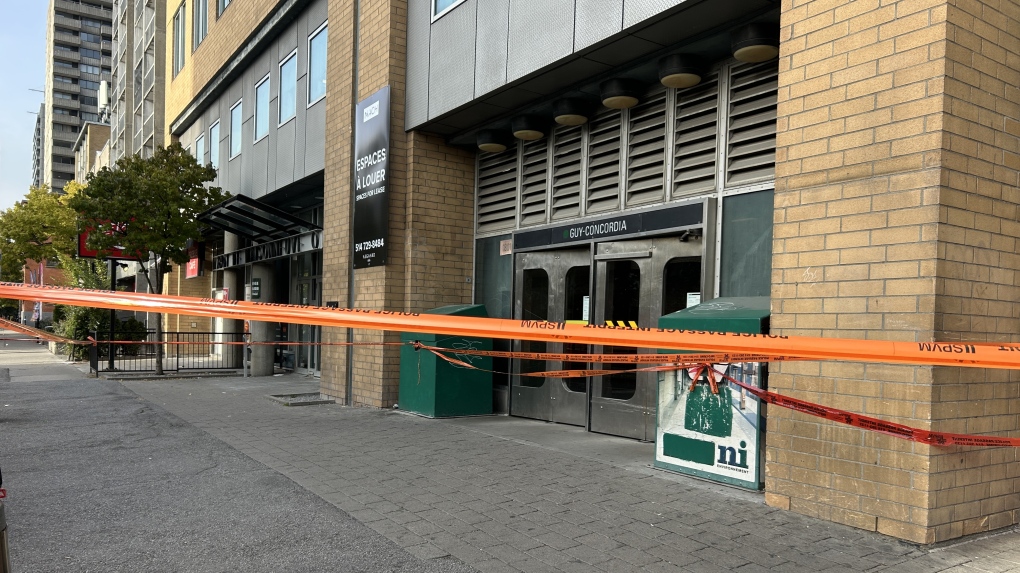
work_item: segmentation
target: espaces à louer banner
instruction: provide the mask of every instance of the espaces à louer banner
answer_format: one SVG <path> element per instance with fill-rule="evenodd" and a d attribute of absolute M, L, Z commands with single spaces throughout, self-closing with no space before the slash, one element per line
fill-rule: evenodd
<path fill-rule="evenodd" d="M 386 149 L 383 148 L 356 160 L 355 170 L 358 175 L 356 178 L 356 191 L 376 184 L 385 181 L 385 169 L 378 169 L 366 175 L 360 175 L 361 171 L 374 165 L 385 162 L 386 158 Z"/>

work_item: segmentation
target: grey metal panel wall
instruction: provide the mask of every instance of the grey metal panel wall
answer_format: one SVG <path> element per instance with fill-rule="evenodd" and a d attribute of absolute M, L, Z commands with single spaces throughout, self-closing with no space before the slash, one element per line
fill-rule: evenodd
<path fill-rule="evenodd" d="M 242 157 L 238 156 L 231 160 L 228 160 L 226 155 L 221 155 L 221 165 L 226 164 L 226 179 L 222 186 L 226 189 L 233 193 L 241 193 L 246 194 L 241 183 Z M 226 149 L 229 153 L 229 144 L 227 141 Z"/>
<path fill-rule="evenodd" d="M 251 182 L 251 188 L 250 195 L 257 198 L 266 194 L 267 190 L 267 167 L 269 144 L 268 138 L 264 138 L 254 145 L 244 163 L 247 172 Z"/>
<path fill-rule="evenodd" d="M 275 178 L 275 181 L 271 181 L 275 188 L 280 188 L 295 181 L 294 159 L 294 148 L 296 121 L 292 120 L 279 127 L 275 141 L 276 151 L 276 165 L 274 170 L 270 172 L 271 177 Z"/>
<path fill-rule="evenodd" d="M 296 126 L 296 132 L 292 151 L 293 155 L 294 173 L 295 180 L 301 177 L 305 172 L 305 139 L 304 135 L 307 129 L 308 122 L 307 121 L 308 114 L 307 103 L 307 73 L 299 76 L 297 83 L 297 92 L 298 96 L 297 111 L 295 120 Z"/>
<path fill-rule="evenodd" d="M 303 177 L 324 169 L 325 127 L 326 122 L 325 113 L 326 103 L 324 99 L 308 109 L 305 127 L 305 162 L 304 169 L 301 175 Z"/>
<path fill-rule="evenodd" d="M 475 77 L 475 96 L 486 93 L 505 84 L 507 79 L 508 31 L 510 0 L 477 0 L 477 23 Z"/>
<path fill-rule="evenodd" d="M 308 109 L 307 104 L 307 79 L 308 35 L 327 20 L 326 0 L 317 0 L 288 27 L 227 89 L 224 93 L 182 136 L 182 146 L 193 145 L 199 134 L 206 134 L 206 162 L 212 145 L 219 145 L 220 167 L 215 184 L 232 193 L 240 193 L 255 197 L 266 195 L 324 168 L 325 130 L 325 98 Z M 296 50 L 297 56 L 296 115 L 282 126 L 278 125 L 280 83 L 279 62 Z M 271 77 L 268 136 L 254 143 L 255 85 L 268 73 Z M 232 161 L 229 157 L 230 108 L 243 97 L 241 154 Z M 208 127 L 220 120 L 220 142 L 211 142 Z"/>
<path fill-rule="evenodd" d="M 572 53 L 573 47 L 574 15 L 574 0 L 511 0 L 509 18 L 509 32 L 507 80 L 512 81 L 541 68 Z"/>
<path fill-rule="evenodd" d="M 246 195 L 253 196 L 254 185 L 253 160 L 254 152 L 251 137 L 253 122 L 250 116 L 243 123 L 242 136 L 243 142 L 241 156 L 234 161 L 240 160 L 241 167 L 240 172 L 240 185 L 239 190 Z M 245 108 L 244 115 L 247 116 L 248 112 Z"/>
<path fill-rule="evenodd" d="M 405 101 L 406 108 L 405 127 L 409 129 L 428 120 L 429 114 L 429 63 L 431 24 L 430 18 L 431 0 L 408 0 L 407 56 L 407 81 Z"/>
<path fill-rule="evenodd" d="M 623 27 L 629 27 L 666 10 L 683 2 L 685 0 L 625 0 L 624 4 Z"/>
<path fill-rule="evenodd" d="M 573 47 L 575 51 L 582 49 L 606 38 L 622 30 L 624 0 L 576 0 L 576 16 Z"/>
<path fill-rule="evenodd" d="M 430 117 L 434 117 L 470 101 L 474 96 L 476 0 L 468 0 L 437 21 L 431 27 L 429 75 L 429 93 L 428 112 Z"/>
<path fill-rule="evenodd" d="M 327 19 L 327 2 L 323 0 L 314 3 L 304 11 L 300 19 L 307 23 L 309 33 L 313 31 Z"/>

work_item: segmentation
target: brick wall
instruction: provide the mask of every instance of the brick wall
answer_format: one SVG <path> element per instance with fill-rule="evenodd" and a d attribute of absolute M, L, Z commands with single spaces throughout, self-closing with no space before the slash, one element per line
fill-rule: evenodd
<path fill-rule="evenodd" d="M 181 265 L 174 266 L 171 272 L 164 276 L 163 293 L 167 295 L 206 298 L 211 297 L 211 266 L 211 262 L 206 259 L 206 275 L 189 279 L 185 278 L 186 272 L 185 266 Z M 172 332 L 212 332 L 212 319 L 208 317 L 171 314 L 163 314 L 164 330 Z"/>
<path fill-rule="evenodd" d="M 1020 236 L 1018 174 L 1020 159 L 1020 4 L 985 0 L 978 2 L 950 2 L 947 10 L 945 100 L 937 266 L 935 335 L 941 340 L 1016 341 L 1020 336 L 1020 256 L 1016 253 Z M 929 518 L 939 540 L 1010 525 L 1020 521 L 1020 458 L 1016 449 L 933 449 L 931 490 L 935 498 Z M 933 373 L 932 429 L 952 432 L 1017 435 L 1020 424 L 1020 372 L 940 368 Z"/>
<path fill-rule="evenodd" d="M 440 137 L 403 132 L 404 118 L 406 50 L 406 0 L 366 0 L 361 3 L 358 100 L 363 99 L 388 84 L 391 91 L 391 147 L 389 155 L 388 188 L 390 207 L 387 266 L 355 271 L 355 307 L 418 312 L 443 305 L 470 302 L 473 230 L 474 162 L 472 153 L 446 146 Z M 351 107 L 351 43 L 349 2 L 330 2 L 330 33 L 329 106 L 327 110 L 327 138 L 324 273 L 324 297 L 346 305 L 349 256 L 350 137 Z M 398 402 L 399 348 L 365 346 L 354 348 L 352 403 L 387 408 Z M 329 346 L 323 360 L 322 393 L 341 398 L 345 397 L 345 348 Z M 355 331 L 356 342 L 399 342 L 399 333 Z M 323 336 L 334 342 L 347 339 L 343 329 L 329 329 Z"/>
<path fill-rule="evenodd" d="M 773 273 L 773 329 L 780 334 L 912 341 L 1002 339 L 1017 331 L 1013 322 L 991 318 L 1016 315 L 1011 301 L 1015 300 L 1016 260 L 1002 220 L 1016 213 L 1010 205 L 999 219 L 990 212 L 1009 203 L 1004 180 L 1017 180 L 1007 154 L 989 149 L 1006 135 L 1005 115 L 1017 117 L 1001 97 L 989 98 L 990 78 L 1017 57 L 992 41 L 1017 46 L 1004 30 L 981 29 L 994 38 L 976 42 L 993 54 L 976 57 L 974 48 L 957 46 L 966 13 L 944 0 L 859 1 L 850 3 L 819 0 L 795 2 L 783 2 L 778 124 Z M 769 504 L 919 542 L 932 542 L 1017 521 L 1005 497 L 1018 491 L 1007 465 L 1016 452 L 939 449 L 827 423 L 776 408 L 769 410 L 766 499 Z M 1016 429 L 1016 379 L 1004 373 L 852 363 L 793 363 L 775 366 L 769 383 L 782 393 L 918 427 L 955 431 L 1000 431 Z M 973 58 L 984 69 L 972 70 L 955 62 Z M 971 97 L 986 102 L 987 110 L 968 103 Z M 1016 18 L 998 14 L 1001 27 Z M 974 3 L 982 14 L 992 2 Z"/>

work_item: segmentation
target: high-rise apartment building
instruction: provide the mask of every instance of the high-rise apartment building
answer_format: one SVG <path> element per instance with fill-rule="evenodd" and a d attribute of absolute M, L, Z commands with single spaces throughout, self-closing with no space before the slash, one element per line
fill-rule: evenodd
<path fill-rule="evenodd" d="M 110 109 L 111 139 L 110 158 L 112 163 L 127 155 L 138 153 L 150 157 L 156 146 L 163 144 L 164 58 L 160 55 L 165 51 L 165 0 L 136 1 L 132 0 L 113 0 L 113 61 Z"/>
<path fill-rule="evenodd" d="M 45 111 L 45 104 L 40 103 L 39 109 L 33 134 L 32 153 L 32 186 L 37 187 L 41 185 L 43 180 L 42 174 L 43 166 L 43 146 L 46 114 Z"/>
<path fill-rule="evenodd" d="M 42 126 L 40 183 L 50 185 L 53 190 L 61 190 L 65 183 L 74 179 L 74 144 L 85 121 L 99 121 L 99 98 L 101 82 L 110 80 L 111 70 L 112 36 L 111 19 L 112 9 L 110 0 L 50 0 L 47 26 L 45 96 L 43 111 L 40 115 Z"/>

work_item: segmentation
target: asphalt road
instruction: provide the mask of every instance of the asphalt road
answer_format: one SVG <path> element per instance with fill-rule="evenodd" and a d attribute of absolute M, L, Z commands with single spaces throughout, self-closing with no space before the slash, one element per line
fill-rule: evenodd
<path fill-rule="evenodd" d="M 8 343 L 0 349 L 0 465 L 9 497 L 6 505 L 13 565 L 15 573 L 76 571 L 105 572 L 341 571 L 458 572 L 474 570 L 453 558 L 420 560 L 296 483 L 142 399 L 115 382 L 84 378 L 68 365 L 31 363 L 29 343 Z"/>

